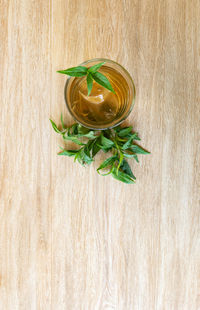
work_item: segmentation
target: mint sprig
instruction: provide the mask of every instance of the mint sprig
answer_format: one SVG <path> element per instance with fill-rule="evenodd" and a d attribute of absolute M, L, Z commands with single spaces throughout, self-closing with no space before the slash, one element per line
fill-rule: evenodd
<path fill-rule="evenodd" d="M 77 123 L 76 123 L 69 127 L 65 126 L 61 114 L 61 130 L 51 119 L 50 121 L 55 132 L 61 135 L 64 141 L 70 140 L 79 146 L 79 148 L 74 150 L 61 148 L 61 152 L 57 153 L 60 155 L 74 157 L 74 161 L 78 161 L 83 166 L 91 164 L 94 160 L 95 155 L 100 151 L 102 151 L 109 154 L 108 158 L 101 163 L 97 170 L 98 173 L 104 176 L 110 174 L 114 178 L 125 183 L 130 184 L 135 183 L 136 179 L 127 160 L 132 158 L 138 162 L 138 154 L 148 154 L 150 153 L 134 142 L 140 140 L 138 134 L 132 131 L 132 126 L 124 127 L 119 126 L 112 129 L 102 130 L 103 131 L 89 129 L 84 127 Z"/>
<path fill-rule="evenodd" d="M 114 93 L 116 93 L 115 92 L 112 86 L 106 76 L 99 72 L 98 71 L 105 63 L 106 62 L 102 62 L 100 63 L 95 65 L 88 68 L 84 66 L 80 66 L 69 68 L 65 70 L 61 70 L 57 71 L 59 73 L 75 77 L 81 77 L 86 76 L 87 83 L 88 95 L 89 96 L 91 92 L 93 84 L 93 80 L 94 80 L 99 84 L 110 91 Z"/>

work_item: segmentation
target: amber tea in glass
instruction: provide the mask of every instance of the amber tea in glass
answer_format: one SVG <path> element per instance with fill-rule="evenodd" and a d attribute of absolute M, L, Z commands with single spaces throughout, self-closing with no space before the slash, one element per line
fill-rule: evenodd
<path fill-rule="evenodd" d="M 105 63 L 98 71 L 106 76 L 110 82 L 115 92 L 115 93 L 108 90 L 94 81 L 93 84 L 92 90 L 89 96 L 88 95 L 86 76 L 80 77 L 70 77 L 67 81 L 65 89 L 65 97 L 67 106 L 70 112 L 77 122 L 88 128 L 97 129 L 102 129 L 111 128 L 118 125 L 128 116 L 132 109 L 134 103 L 135 93 L 135 88 L 132 80 L 128 72 L 120 65 L 110 60 L 104 59 L 93 59 L 80 65 L 90 67 L 100 62 L 106 61 Z"/>

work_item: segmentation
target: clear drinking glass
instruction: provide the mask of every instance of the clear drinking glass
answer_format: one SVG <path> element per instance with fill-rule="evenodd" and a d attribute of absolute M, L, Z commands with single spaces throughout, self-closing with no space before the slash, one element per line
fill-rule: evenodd
<path fill-rule="evenodd" d="M 90 67 L 101 62 L 106 62 L 98 71 L 106 76 L 109 80 L 115 92 L 115 94 L 106 89 L 94 81 L 92 90 L 90 96 L 87 96 L 87 84 L 86 77 L 68 77 L 65 87 L 65 99 L 68 110 L 76 121 L 85 127 L 97 130 L 101 130 L 111 128 L 117 126 L 128 117 L 133 107 L 135 98 L 135 87 L 132 79 L 129 73 L 119 64 L 109 59 L 97 58 L 95 59 L 89 60 L 81 64 L 83 66 Z"/>

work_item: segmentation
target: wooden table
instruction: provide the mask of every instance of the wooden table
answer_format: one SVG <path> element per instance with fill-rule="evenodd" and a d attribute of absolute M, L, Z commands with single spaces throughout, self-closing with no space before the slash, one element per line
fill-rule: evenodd
<path fill-rule="evenodd" d="M 200 186 L 200 142 L 200 2 L 196 0 L 64 0 L 36 1 L 30 0 L 14 1 L 2 0 L 0 4 L 1 19 L 0 26 L 0 91 L 1 101 L 0 124 L 1 128 L 0 147 L 0 202 L 0 310 L 30 310 L 34 309 L 49 310 L 99 310 L 108 309 L 131 310 L 200 310 L 200 284 L 198 276 L 200 271 L 200 210 L 199 206 Z M 62 111 L 66 123 L 71 124 L 72 120 L 64 105 L 63 90 L 67 77 L 57 74 L 56 70 L 74 66 L 84 61 L 96 57 L 111 58 L 126 67 L 134 79 L 137 95 L 135 107 L 125 124 L 132 124 L 142 139 L 142 144 L 151 152 L 151 156 L 140 156 L 140 164 L 130 164 L 137 178 L 136 185 L 124 185 L 110 177 L 100 177 L 95 170 L 103 157 L 99 156 L 94 164 L 87 169 L 75 164 L 71 158 L 57 156 L 58 145 L 64 145 L 50 126 L 49 117 L 58 122 Z"/>

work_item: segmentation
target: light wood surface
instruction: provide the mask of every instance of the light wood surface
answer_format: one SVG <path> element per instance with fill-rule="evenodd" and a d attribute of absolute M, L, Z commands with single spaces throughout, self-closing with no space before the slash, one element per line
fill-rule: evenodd
<path fill-rule="evenodd" d="M 200 171 L 200 125 L 200 2 L 196 0 L 48 0 L 11 0 L 0 0 L 0 174 L 0 310 L 102 310 L 106 309 L 131 310 L 200 310 Z M 66 109 L 63 97 L 63 90 L 66 78 L 57 74 L 56 70 L 74 66 L 85 60 L 97 57 L 111 58 L 126 67 L 134 79 L 137 95 L 135 108 L 125 123 L 133 124 L 142 139 L 142 144 L 152 152 L 150 156 L 140 156 L 140 164 L 131 163 L 137 179 L 136 185 L 125 185 L 109 177 L 101 177 L 96 172 L 97 165 L 103 157 L 99 156 L 94 164 L 88 168 L 81 167 L 70 158 L 57 157 L 58 145 L 63 143 L 50 127 L 49 118 L 58 121 L 62 110 L 66 124 L 72 124 L 72 119 Z"/>

